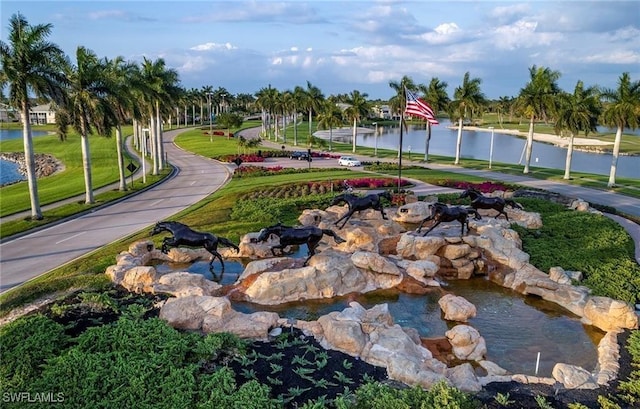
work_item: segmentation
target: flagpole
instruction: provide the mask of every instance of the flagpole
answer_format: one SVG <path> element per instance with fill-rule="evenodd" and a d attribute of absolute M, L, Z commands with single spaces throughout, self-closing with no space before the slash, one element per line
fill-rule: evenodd
<path fill-rule="evenodd" d="M 399 150 L 398 175 L 398 188 L 397 193 L 399 194 L 400 193 L 401 183 L 402 161 L 402 156 L 403 134 L 403 113 L 401 113 L 400 118 L 400 129 Z"/>

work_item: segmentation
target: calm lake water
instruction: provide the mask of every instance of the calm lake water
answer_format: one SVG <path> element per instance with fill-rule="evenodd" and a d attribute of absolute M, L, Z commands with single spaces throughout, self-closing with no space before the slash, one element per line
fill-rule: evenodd
<path fill-rule="evenodd" d="M 18 172 L 18 166 L 16 163 L 8 161 L 0 160 L 0 186 L 22 180 L 26 178 Z M 2 130 L 0 132 L 0 141 L 3 140 L 22 138 L 22 130 Z M 46 135 L 49 133 L 45 131 L 31 131 L 34 137 Z"/>
<path fill-rule="evenodd" d="M 499 162 L 515 164 L 520 162 L 524 165 L 523 150 L 526 140 L 515 136 L 502 134 L 497 129 L 494 133 L 493 162 Z M 571 171 L 608 175 L 611 167 L 612 155 L 584 152 L 574 150 Z M 461 150 L 461 158 L 489 160 L 491 134 L 487 132 L 463 131 Z M 439 125 L 432 127 L 432 134 L 429 150 L 429 154 L 455 157 L 455 151 L 457 136 L 457 129 L 449 129 L 451 122 L 444 121 Z M 553 145 L 534 141 L 531 162 L 531 166 L 560 169 L 564 169 L 567 150 Z M 408 132 L 403 133 L 403 152 L 409 152 L 417 158 L 423 158 L 426 141 L 426 128 L 410 125 Z M 616 175 L 620 177 L 640 178 L 640 156 L 619 156 Z M 399 142 L 399 127 L 379 127 L 379 134 L 377 144 L 378 148 L 385 149 L 397 150 Z M 375 147 L 376 139 L 372 133 L 367 135 L 358 135 L 358 145 L 370 147 Z"/>

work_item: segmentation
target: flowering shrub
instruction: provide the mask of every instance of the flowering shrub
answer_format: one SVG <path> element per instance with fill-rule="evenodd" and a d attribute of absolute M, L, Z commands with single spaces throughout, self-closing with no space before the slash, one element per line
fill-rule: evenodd
<path fill-rule="evenodd" d="M 230 132 L 228 133 L 227 133 L 224 131 L 214 130 L 216 131 L 212 131 L 212 135 L 217 136 L 228 136 L 232 138 L 234 137 L 234 134 Z M 204 131 L 203 134 L 204 135 L 209 135 L 208 131 Z"/>
<path fill-rule="evenodd" d="M 495 191 L 505 191 L 514 190 L 512 186 L 506 185 L 498 182 L 486 181 L 479 183 L 473 183 L 462 181 L 454 181 L 446 180 L 440 183 L 443 186 L 455 188 L 464 190 L 471 188 L 475 189 L 483 193 L 491 193 Z"/>
<path fill-rule="evenodd" d="M 397 179 L 389 178 L 359 178 L 357 179 L 350 179 L 346 182 L 353 188 L 369 188 L 371 189 L 388 188 L 396 187 L 398 184 Z M 412 184 L 405 179 L 401 179 L 400 184 L 402 186 L 407 186 Z"/>
<path fill-rule="evenodd" d="M 264 162 L 264 157 L 260 156 L 256 154 L 243 154 L 241 155 L 227 155 L 219 157 L 217 159 L 224 162 L 234 162 L 235 158 L 239 158 L 244 162 Z"/>

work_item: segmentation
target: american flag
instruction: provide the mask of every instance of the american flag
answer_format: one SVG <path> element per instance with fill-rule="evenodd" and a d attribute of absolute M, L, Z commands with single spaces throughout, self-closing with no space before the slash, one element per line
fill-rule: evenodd
<path fill-rule="evenodd" d="M 437 120 L 433 110 L 427 103 L 420 99 L 415 95 L 405 88 L 406 98 L 406 106 L 404 114 L 412 116 L 416 116 L 427 120 L 430 124 L 435 125 L 440 124 Z"/>

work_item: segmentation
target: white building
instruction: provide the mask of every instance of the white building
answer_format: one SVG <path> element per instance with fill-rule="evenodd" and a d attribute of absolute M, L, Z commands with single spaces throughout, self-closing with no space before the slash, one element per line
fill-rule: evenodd
<path fill-rule="evenodd" d="M 46 104 L 37 106 L 31 108 L 29 114 L 29 120 L 32 125 L 54 124 L 56 120 L 55 113 L 51 108 L 51 104 Z"/>

